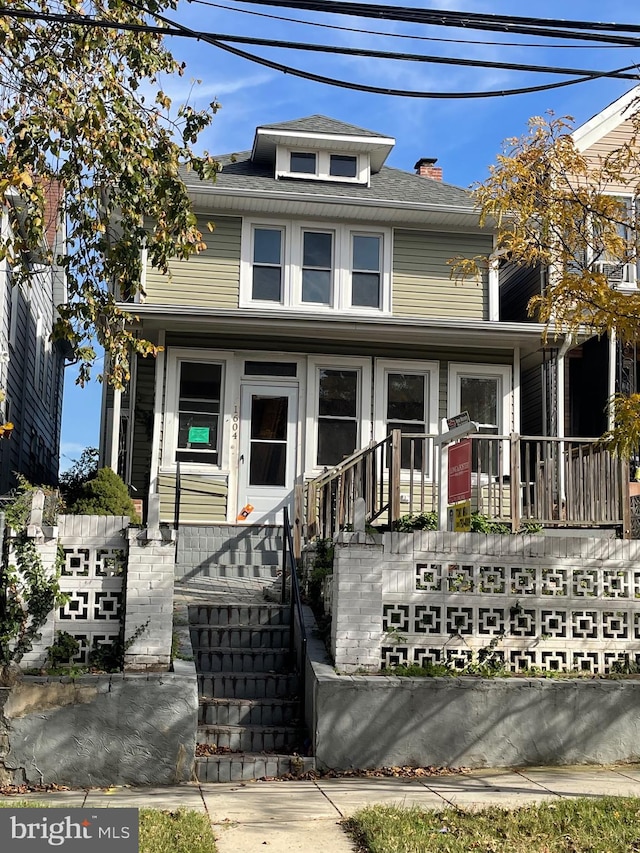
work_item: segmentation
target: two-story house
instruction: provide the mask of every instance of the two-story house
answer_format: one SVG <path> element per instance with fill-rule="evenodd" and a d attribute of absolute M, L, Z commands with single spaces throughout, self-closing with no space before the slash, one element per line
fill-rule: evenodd
<path fill-rule="evenodd" d="M 28 284 L 15 283 L 8 260 L 0 261 L 0 386 L 6 398 L 0 403 L 0 419 L 13 423 L 14 429 L 0 441 L 0 494 L 4 494 L 16 484 L 16 474 L 22 474 L 35 484 L 56 484 L 58 476 L 65 353 L 62 345 L 51 342 L 50 337 L 56 317 L 56 307 L 66 300 L 66 291 L 63 270 L 56 265 L 43 262 L 42 254 L 36 247 L 28 259 L 30 266 L 30 280 Z M 56 182 L 46 185 L 46 240 L 54 255 L 64 239 L 61 188 Z M 1 227 L 9 230 L 8 216 L 3 216 Z M 11 201 L 19 211 L 20 199 L 16 198 Z"/>
<path fill-rule="evenodd" d="M 136 359 L 129 389 L 107 395 L 103 417 L 102 444 L 104 462 L 119 470 L 139 498 L 160 494 L 162 520 L 173 519 L 177 463 L 183 481 L 189 480 L 180 497 L 181 523 L 274 523 L 296 486 L 396 428 L 413 433 L 438 433 L 441 418 L 464 410 L 489 429 L 505 435 L 520 429 L 522 365 L 541 362 L 539 325 L 500 321 L 498 271 L 491 271 L 479 282 L 456 283 L 450 278 L 450 258 L 491 254 L 492 232 L 481 228 L 468 192 L 445 182 L 434 160 L 419 159 L 413 173 L 385 165 L 395 141 L 388 136 L 318 115 L 256 128 L 252 149 L 220 158 L 221 170 L 215 182 L 205 183 L 192 174 L 185 175 L 207 248 L 188 262 L 174 262 L 167 277 L 146 266 L 135 308 L 139 334 L 164 348 L 156 359 Z M 434 478 L 431 461 L 425 461 L 424 476 Z"/>

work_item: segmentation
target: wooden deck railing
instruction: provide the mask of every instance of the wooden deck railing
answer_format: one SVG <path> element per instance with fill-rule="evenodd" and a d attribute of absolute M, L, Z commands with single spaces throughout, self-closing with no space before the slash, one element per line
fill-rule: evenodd
<path fill-rule="evenodd" d="M 472 510 L 508 524 L 516 531 L 524 521 L 559 527 L 620 526 L 625 530 L 629 528 L 628 465 L 608 452 L 597 439 L 540 437 L 536 436 L 473 434 L 472 438 Z M 329 538 L 352 523 L 355 498 L 364 497 L 367 521 L 383 520 L 389 527 L 403 514 L 438 510 L 439 451 L 434 443 L 435 435 L 403 435 L 395 429 L 387 438 L 354 454 L 307 484 L 305 497 L 307 537 Z"/>

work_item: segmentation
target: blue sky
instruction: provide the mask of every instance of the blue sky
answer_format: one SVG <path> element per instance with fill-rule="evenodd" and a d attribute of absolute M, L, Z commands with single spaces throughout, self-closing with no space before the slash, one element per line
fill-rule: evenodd
<path fill-rule="evenodd" d="M 198 108 L 215 99 L 222 105 L 212 125 L 202 136 L 199 147 L 217 155 L 251 148 L 255 126 L 320 113 L 395 137 L 396 145 L 387 164 L 411 171 L 420 157 L 437 157 L 446 181 L 465 187 L 483 179 L 506 138 L 524 134 L 528 118 L 551 110 L 557 115 L 571 115 L 579 125 L 634 85 L 631 81 L 602 79 L 540 93 L 475 100 L 430 100 L 404 99 L 340 89 L 286 75 L 233 56 L 205 43 L 171 38 L 169 45 L 175 57 L 188 63 L 184 77 L 162 81 L 165 91 L 178 103 L 187 101 Z M 233 12 L 197 2 L 184 3 L 170 17 L 193 29 L 219 33 L 497 61 L 606 70 L 640 63 L 640 48 L 569 47 L 575 43 L 543 38 L 546 48 L 530 48 L 533 37 L 501 35 L 469 29 L 437 28 L 340 16 L 326 17 L 277 7 L 257 6 L 221 0 Z M 245 47 L 247 51 L 308 71 L 370 85 L 425 91 L 479 91 L 533 86 L 567 79 L 552 75 L 479 68 L 467 68 Z M 640 24 L 640 5 L 623 0 L 610 0 L 606 4 L 589 0 L 541 0 L 527 4 L 503 0 L 438 0 L 410 4 L 423 8 Z M 102 387 L 95 381 L 80 390 L 70 367 L 66 377 L 62 432 L 62 470 L 87 446 L 97 446 Z M 482 44 L 458 44 L 383 37 L 357 32 L 330 30 L 260 17 L 240 10 L 335 24 L 346 27 L 449 39 L 466 38 Z M 489 42 L 519 42 L 514 48 Z"/>

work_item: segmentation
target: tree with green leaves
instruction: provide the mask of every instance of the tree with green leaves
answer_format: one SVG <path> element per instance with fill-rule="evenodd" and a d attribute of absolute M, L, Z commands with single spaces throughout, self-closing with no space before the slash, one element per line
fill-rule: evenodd
<path fill-rule="evenodd" d="M 482 224 L 496 227 L 495 251 L 489 262 L 547 269 L 545 290 L 529 302 L 529 314 L 547 325 L 547 334 L 615 334 L 620 342 L 640 341 L 640 290 L 620 290 L 611 284 L 617 274 L 639 261 L 636 206 L 628 200 L 637 197 L 640 189 L 640 115 L 637 103 L 630 114 L 631 131 L 626 139 L 605 154 L 596 158 L 578 150 L 572 135 L 573 129 L 570 118 L 537 117 L 531 118 L 527 135 L 507 140 L 487 179 L 473 189 Z M 617 397 L 612 401 L 615 427 L 607 436 L 610 448 L 623 455 L 632 455 L 640 445 L 640 394 Z M 454 277 L 478 276 L 487 258 L 459 258 L 452 260 Z"/>
<path fill-rule="evenodd" d="M 108 379 L 118 388 L 128 379 L 130 353 L 155 354 L 155 346 L 136 337 L 116 303 L 118 295 L 131 296 L 140 286 L 142 248 L 146 249 L 148 263 L 166 272 L 170 257 L 186 258 L 204 246 L 180 172 L 190 168 L 201 177 L 212 179 L 218 166 L 209 155 L 196 156 L 193 148 L 201 131 L 210 124 L 218 104 L 199 111 L 187 105 L 175 109 L 162 88 L 160 78 L 184 74 L 185 66 L 172 57 L 159 35 L 147 30 L 118 30 L 117 23 L 146 28 L 154 15 L 175 8 L 177 0 L 146 0 L 147 15 L 125 0 L 13 0 L 0 18 L 0 201 L 12 227 L 0 234 L 0 258 L 10 263 L 14 282 L 31 280 L 33 263 L 59 263 L 67 277 L 68 303 L 60 308 L 54 338 L 69 340 L 80 366 L 78 382 L 87 380 L 95 358 L 94 339 L 105 349 Z M 64 241 L 56 258 L 46 237 L 60 217 L 65 223 Z M 113 29 L 82 24 L 91 17 L 115 22 Z"/>

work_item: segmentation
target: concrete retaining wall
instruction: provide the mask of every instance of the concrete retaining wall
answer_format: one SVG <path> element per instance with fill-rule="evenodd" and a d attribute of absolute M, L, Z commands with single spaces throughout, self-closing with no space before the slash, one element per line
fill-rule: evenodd
<path fill-rule="evenodd" d="M 337 675 L 317 639 L 309 642 L 306 694 L 307 698 L 306 720 L 313 737 L 314 751 L 319 768 L 369 768 L 400 765 L 490 767 L 554 764 L 635 762 L 640 759 L 640 681 L 576 679 L 564 680 L 520 678 L 484 679 L 471 677 L 413 678 Z"/>
<path fill-rule="evenodd" d="M 27 677 L 13 688 L 0 688 L 0 782 L 60 783 L 80 787 L 118 785 L 163 785 L 192 780 L 193 774 L 198 705 L 197 684 L 193 663 L 175 661 L 175 673 L 132 675 L 83 676 L 77 679 Z"/>

